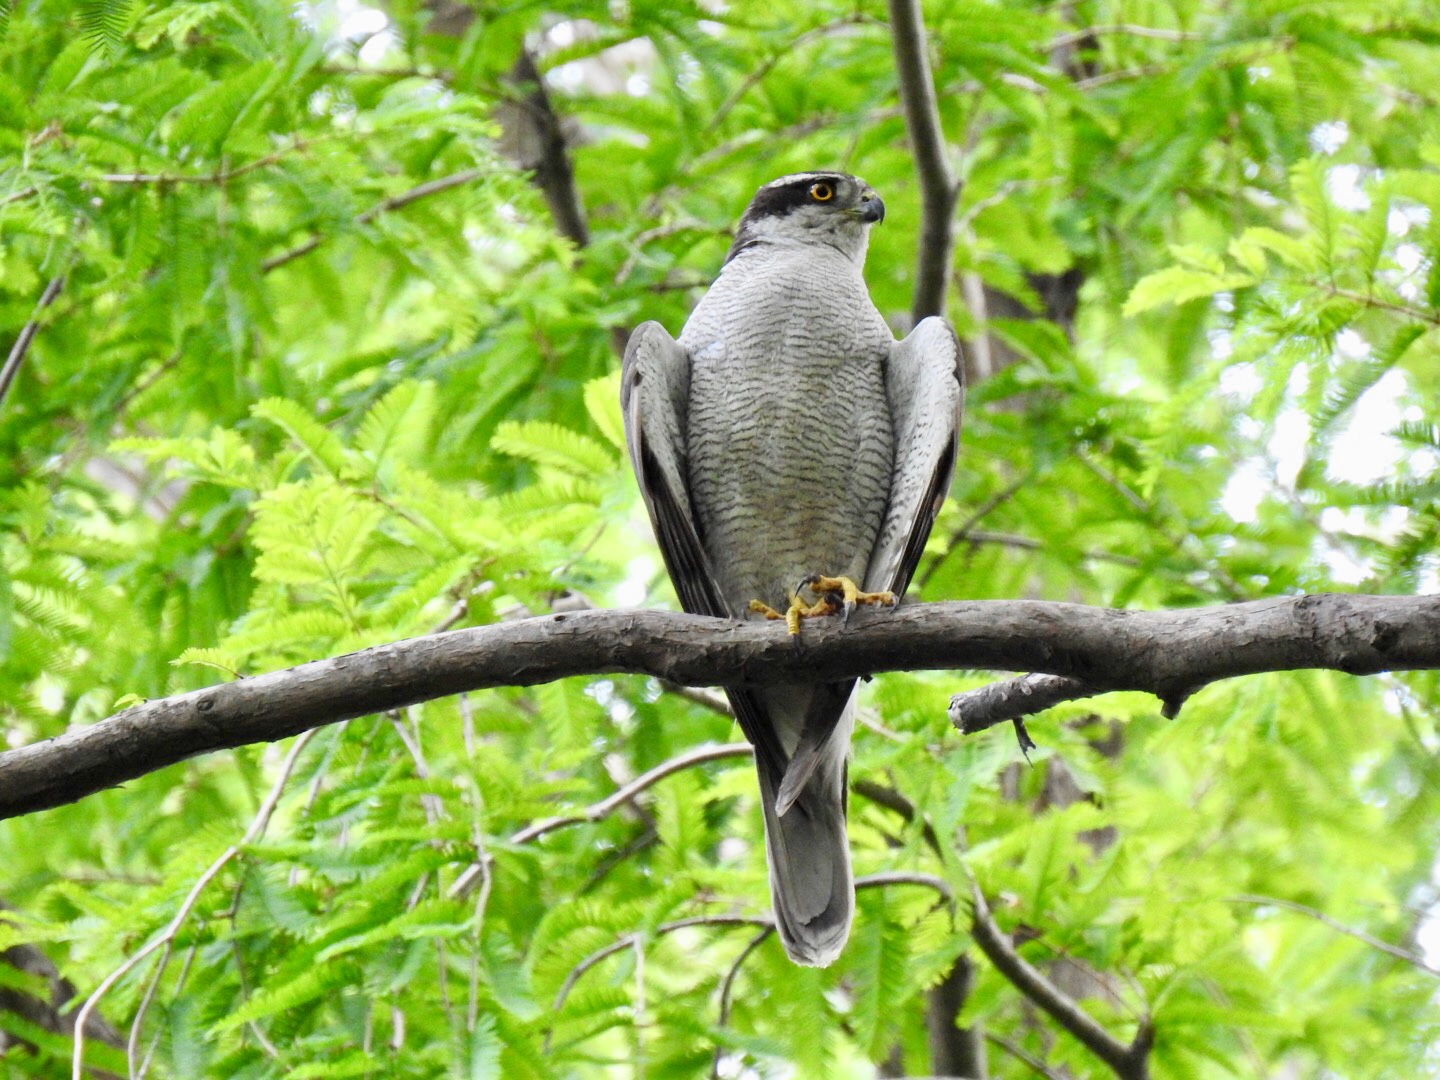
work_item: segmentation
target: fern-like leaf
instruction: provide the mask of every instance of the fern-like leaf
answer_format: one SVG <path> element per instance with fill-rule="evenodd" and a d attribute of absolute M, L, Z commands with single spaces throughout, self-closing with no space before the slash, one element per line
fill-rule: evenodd
<path fill-rule="evenodd" d="M 595 440 L 554 423 L 530 421 L 526 422 L 506 422 L 499 425 L 490 443 L 495 450 L 580 477 L 596 477 L 611 474 L 618 465 L 613 455 Z"/>
<path fill-rule="evenodd" d="M 414 465 L 430 439 L 431 429 L 437 406 L 434 383 L 407 381 L 395 387 L 370 409 L 362 421 L 355 437 L 355 446 L 368 456 L 376 474 L 392 459 Z"/>
<path fill-rule="evenodd" d="M 125 36 L 130 26 L 134 9 L 134 0 L 92 0 L 81 7 L 80 18 L 82 32 L 91 45 L 93 51 L 104 51 L 112 57 L 118 56 L 123 49 Z"/>
<path fill-rule="evenodd" d="M 272 397 L 261 400 L 252 407 L 251 414 L 258 418 L 268 420 L 285 430 L 316 462 L 332 475 L 339 475 L 345 464 L 345 451 L 338 437 L 310 414 L 304 407 L 289 399 Z"/>

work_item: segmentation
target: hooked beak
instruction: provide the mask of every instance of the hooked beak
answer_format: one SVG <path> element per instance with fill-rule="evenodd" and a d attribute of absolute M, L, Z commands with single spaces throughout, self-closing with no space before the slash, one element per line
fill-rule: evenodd
<path fill-rule="evenodd" d="M 881 198 L 877 195 L 870 193 L 861 200 L 859 207 L 859 215 L 865 223 L 877 224 L 884 221 L 885 207 Z"/>

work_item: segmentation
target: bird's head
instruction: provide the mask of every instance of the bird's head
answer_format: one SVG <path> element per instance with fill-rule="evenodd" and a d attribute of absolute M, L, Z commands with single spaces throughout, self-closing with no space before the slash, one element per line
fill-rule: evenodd
<path fill-rule="evenodd" d="M 747 248 L 768 243 L 822 245 L 833 247 L 860 264 L 864 261 L 870 226 L 883 220 L 885 205 L 873 189 L 860 178 L 839 172 L 821 171 L 786 175 L 759 187 L 742 217 L 727 262 Z"/>

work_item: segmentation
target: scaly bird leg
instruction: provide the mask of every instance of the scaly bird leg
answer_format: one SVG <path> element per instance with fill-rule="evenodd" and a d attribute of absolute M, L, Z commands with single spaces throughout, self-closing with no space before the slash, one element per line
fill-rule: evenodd
<path fill-rule="evenodd" d="M 772 620 L 784 620 L 791 636 L 799 636 L 801 619 L 833 615 L 838 608 L 830 596 L 823 594 L 815 604 L 806 604 L 797 593 L 791 595 L 788 610 L 783 614 L 757 599 L 749 602 L 749 610 L 759 613 Z"/>
<path fill-rule="evenodd" d="M 832 605 L 832 613 L 837 607 L 842 613 L 842 623 L 847 626 L 850 615 L 857 605 L 894 606 L 898 605 L 898 598 L 891 591 L 863 592 L 854 581 L 846 577 L 834 577 L 812 574 L 801 581 L 800 587 L 810 589 L 814 594 L 830 601 Z"/>

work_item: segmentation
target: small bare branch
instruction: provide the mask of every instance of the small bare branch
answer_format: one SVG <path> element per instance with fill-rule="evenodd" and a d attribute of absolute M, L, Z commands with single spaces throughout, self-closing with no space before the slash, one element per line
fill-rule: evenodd
<path fill-rule="evenodd" d="M 1353 938 L 1377 950 L 1413 966 L 1429 975 L 1440 978 L 1440 968 L 1426 962 L 1424 958 L 1407 950 L 1384 941 L 1366 932 L 1346 925 L 1317 909 L 1289 900 L 1261 895 L 1241 894 L 1225 898 L 1228 902 L 1273 907 L 1304 915 L 1340 933 Z"/>
<path fill-rule="evenodd" d="M 122 978 L 158 949 L 164 951 L 144 997 L 145 1005 L 151 1000 L 176 937 L 205 889 L 228 863 L 238 856 L 244 847 L 264 835 L 301 753 L 314 734 L 313 730 L 304 733 L 292 745 L 277 774 L 271 788 L 241 840 L 227 848 L 199 877 L 162 933 L 130 957 L 102 981 L 78 1010 L 72 1062 L 72 1080 L 82 1080 L 84 1069 L 84 1036 L 89 1017 L 105 994 Z M 131 1074 L 136 1070 L 135 1056 L 144 1014 L 143 1006 L 134 1019 L 128 1047 Z"/>
<path fill-rule="evenodd" d="M 1120 1080 L 1148 1080 L 1148 1052 L 1154 1037 L 1148 1020 L 1142 1020 L 1133 1041 L 1127 1045 L 1114 1038 L 1074 1001 L 1057 988 L 1047 977 L 1020 956 L 1007 936 L 995 922 L 982 893 L 976 886 L 972 891 L 972 936 L 977 946 L 1005 978 L 1030 1001 L 1051 1016 L 1057 1023 L 1108 1065 Z"/>
<path fill-rule="evenodd" d="M 1062 1080 L 1062 1076 L 1068 1076 L 1068 1073 L 1063 1074 L 1049 1069 L 1045 1064 L 1024 1050 L 1011 1040 L 987 1031 L 985 1036 L 986 1040 L 1027 1066 L 1031 1071 L 1047 1080 Z"/>
<path fill-rule="evenodd" d="M 753 748 L 747 743 L 702 746 L 661 763 L 611 794 L 575 814 L 553 817 L 536 822 L 514 833 L 509 839 L 509 844 L 518 845 L 532 842 L 549 833 L 573 825 L 603 820 L 637 795 L 670 775 L 711 761 L 750 756 Z M 449 896 L 454 897 L 466 895 L 486 870 L 478 861 L 465 870 L 449 889 Z"/>
<path fill-rule="evenodd" d="M 356 225 L 367 225 L 381 214 L 400 209 L 426 197 L 472 182 L 486 175 L 488 171 L 479 167 L 446 176 L 421 184 L 383 200 L 357 215 L 353 220 Z M 262 273 L 268 273 L 316 250 L 327 237 L 318 234 L 300 244 L 265 260 L 261 265 Z"/>
<path fill-rule="evenodd" d="M 1173 42 L 1184 42 L 1204 40 L 1204 35 L 1193 32 L 1131 24 L 1114 24 L 1087 27 L 1058 36 L 1050 40 L 1043 48 L 1048 53 L 1082 43 L 1091 39 L 1103 36 L 1126 36 Z"/>
<path fill-rule="evenodd" d="M 1061 676 L 1032 673 L 954 695 L 949 703 L 948 714 L 952 724 L 962 734 L 973 734 L 1007 721 L 1012 721 L 1044 710 L 1064 702 L 1093 696 L 1104 692 L 1080 680 Z"/>
<path fill-rule="evenodd" d="M 314 144 L 325 140 L 340 137 L 341 132 L 316 134 L 307 140 L 297 135 L 286 145 L 261 157 L 230 169 L 218 169 L 211 173 L 202 174 L 136 173 L 104 173 L 98 178 L 105 183 L 119 185 L 207 185 L 222 186 L 236 179 L 274 164 L 288 155 L 308 149 Z"/>
<path fill-rule="evenodd" d="M 784 46 L 762 61 L 752 70 L 719 106 L 705 128 L 705 132 L 712 132 L 719 128 L 740 100 L 767 77 L 776 65 L 813 40 L 849 30 L 873 20 L 862 12 L 856 11 L 826 23 L 809 28 L 789 40 Z"/>
<path fill-rule="evenodd" d="M 62 273 L 52 278 L 43 291 L 30 318 L 22 328 L 14 343 L 0 372 L 0 404 L 1 406 L 40 328 L 41 314 L 54 302 L 64 285 L 66 275 Z"/>
<path fill-rule="evenodd" d="M 12 202 L 21 201 L 33 197 L 39 193 L 39 188 L 35 186 L 28 186 L 28 187 L 12 192 L 0 198 L 0 206 L 6 205 Z"/>

